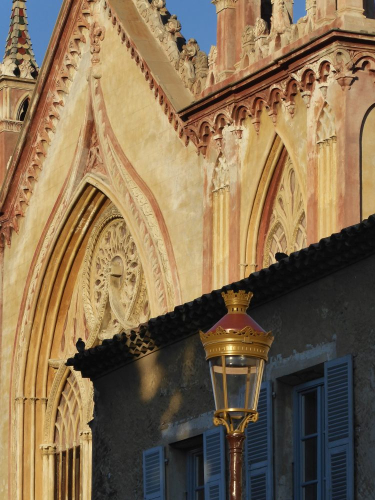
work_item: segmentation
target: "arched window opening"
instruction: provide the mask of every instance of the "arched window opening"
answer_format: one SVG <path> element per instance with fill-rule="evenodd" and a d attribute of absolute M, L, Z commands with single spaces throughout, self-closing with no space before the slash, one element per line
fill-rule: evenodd
<path fill-rule="evenodd" d="M 17 120 L 22 121 L 24 121 L 29 106 L 30 100 L 29 98 L 26 98 L 22 103 L 19 109 L 17 116 Z"/>
<path fill-rule="evenodd" d="M 82 481 L 80 435 L 82 416 L 82 407 L 80 393 L 77 381 L 72 372 L 67 379 L 61 395 L 57 411 L 55 425 L 55 443 L 56 447 L 55 464 L 55 487 L 54 496 L 55 500 L 66 500 L 75 498 L 77 499 L 81 498 L 81 485 Z"/>
<path fill-rule="evenodd" d="M 305 207 L 301 189 L 297 179 L 293 164 L 289 156 L 287 156 L 285 162 L 282 173 L 277 185 L 276 195 L 273 202 L 270 198 L 266 203 L 272 203 L 272 210 L 266 233 L 263 254 L 263 268 L 267 267 L 276 262 L 275 254 L 279 252 L 289 254 L 305 247 L 307 243 Z"/>

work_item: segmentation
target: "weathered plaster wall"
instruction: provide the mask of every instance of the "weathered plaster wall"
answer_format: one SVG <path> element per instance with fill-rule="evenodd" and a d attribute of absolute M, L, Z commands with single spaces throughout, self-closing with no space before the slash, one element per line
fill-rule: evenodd
<path fill-rule="evenodd" d="M 274 399 L 275 473 L 275 498 L 292 498 L 292 386 L 288 385 L 283 377 L 320 364 L 328 360 L 350 354 L 354 357 L 356 489 L 358 498 L 372 498 L 375 494 L 373 481 L 375 436 L 373 431 L 372 416 L 375 410 L 374 386 L 375 372 L 373 357 L 375 331 L 372 320 L 374 308 L 373 297 L 368 291 L 374 289 L 375 258 L 371 257 L 252 310 L 251 314 L 266 330 L 272 329 L 275 336 L 265 378 L 273 381 Z M 206 415 L 214 409 L 208 369 L 198 334 L 135 362 L 95 381 L 95 415 L 93 423 L 94 483 L 94 499 L 115 498 L 133 500 L 141 499 L 143 494 L 142 475 L 142 451 L 157 445 L 165 445 L 167 456 L 171 451 L 168 445 L 180 439 L 200 434 L 212 424 Z"/>
<path fill-rule="evenodd" d="M 93 498 L 97 499 L 112 498 L 138 500 L 143 499 L 142 474 L 142 450 L 168 441 L 162 438 L 164 433 L 168 434 L 168 427 L 170 423 L 193 419 L 211 410 L 213 406 L 211 385 L 204 355 L 198 336 L 194 336 L 142 359 L 97 381 L 95 385 L 95 413 L 93 431 L 93 441 L 95 449 L 93 455 L 93 469 L 96 473 L 93 482 Z M 172 436 L 173 441 L 178 440 Z"/>
<path fill-rule="evenodd" d="M 102 72 L 101 85 L 110 122 L 120 144 L 130 162 L 146 183 L 156 198 L 166 223 L 171 239 L 176 258 L 182 293 L 183 303 L 201 294 L 203 228 L 202 217 L 203 212 L 202 157 L 197 156 L 195 148 L 191 143 L 187 148 L 172 127 L 139 68 L 124 45 L 121 44 L 117 31 L 109 20 L 105 22 L 106 34 L 101 50 Z"/>

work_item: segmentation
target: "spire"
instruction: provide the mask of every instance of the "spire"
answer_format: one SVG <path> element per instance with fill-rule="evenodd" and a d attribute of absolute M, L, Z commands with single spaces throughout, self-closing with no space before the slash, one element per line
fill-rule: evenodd
<path fill-rule="evenodd" d="M 30 79 L 36 79 L 38 72 L 38 66 L 36 62 L 28 30 L 28 23 L 26 9 L 26 0 L 13 0 L 11 18 L 9 32 L 6 43 L 5 54 L 3 63 L 0 67 L 0 74 Z"/>

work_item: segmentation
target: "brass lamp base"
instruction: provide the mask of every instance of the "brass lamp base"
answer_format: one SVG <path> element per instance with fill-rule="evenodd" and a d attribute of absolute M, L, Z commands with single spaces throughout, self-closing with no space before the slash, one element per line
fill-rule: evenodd
<path fill-rule="evenodd" d="M 256 422 L 258 419 L 258 412 L 253 410 L 231 408 L 224 410 L 219 410 L 214 413 L 214 417 L 213 421 L 215 426 L 221 425 L 225 426 L 228 434 L 240 433 L 244 433 L 247 426 L 250 422 Z M 235 415 L 235 413 L 242 413 L 242 415 L 240 416 Z"/>

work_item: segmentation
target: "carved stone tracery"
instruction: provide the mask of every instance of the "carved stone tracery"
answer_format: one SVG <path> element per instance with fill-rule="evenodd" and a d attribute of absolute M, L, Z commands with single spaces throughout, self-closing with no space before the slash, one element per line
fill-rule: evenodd
<path fill-rule="evenodd" d="M 149 303 L 144 272 L 134 240 L 124 220 L 115 207 L 112 206 L 104 212 L 94 230 L 89 241 L 86 253 L 83 274 L 83 294 L 85 315 L 91 337 L 109 338 L 123 330 L 129 330 L 148 320 L 150 315 Z M 88 343 L 92 344 L 89 338 Z"/>
<path fill-rule="evenodd" d="M 263 258 L 263 267 L 265 268 L 276 262 L 275 255 L 279 251 L 288 255 L 305 247 L 307 242 L 305 206 L 301 189 L 297 180 L 295 171 L 293 165 L 288 155 L 275 199 L 269 226 L 268 232 L 266 236 Z"/>

